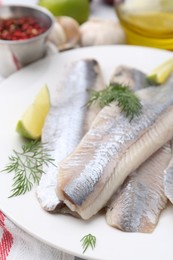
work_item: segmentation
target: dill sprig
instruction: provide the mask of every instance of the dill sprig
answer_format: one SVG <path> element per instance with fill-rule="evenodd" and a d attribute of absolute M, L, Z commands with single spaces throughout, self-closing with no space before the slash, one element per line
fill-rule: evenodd
<path fill-rule="evenodd" d="M 83 255 L 84 254 L 86 250 L 90 247 L 93 249 L 95 248 L 96 244 L 96 237 L 90 234 L 89 234 L 87 235 L 86 235 L 81 239 L 83 251 Z"/>
<path fill-rule="evenodd" d="M 131 121 L 134 117 L 139 115 L 140 114 L 142 110 L 142 106 L 139 99 L 132 90 L 130 90 L 128 86 L 124 86 L 120 84 L 111 84 L 103 90 L 99 91 L 96 91 L 92 90 L 91 92 L 91 96 L 89 102 L 86 104 L 89 106 L 97 102 L 101 108 L 108 105 L 113 102 L 116 101 L 118 106 L 121 108 L 122 112 L 124 112 L 126 117 L 128 117 Z"/>
<path fill-rule="evenodd" d="M 44 164 L 48 165 L 49 164 L 53 164 L 53 160 L 49 155 L 49 150 L 48 150 L 44 148 L 43 150 L 43 144 L 39 141 L 30 141 L 23 145 L 22 144 L 21 151 L 19 151 L 13 150 L 13 155 L 9 156 L 9 162 L 6 166 L 2 171 L 3 172 L 8 172 L 6 173 L 14 172 L 13 182 L 12 187 L 11 193 L 13 193 L 8 197 L 12 197 L 16 196 L 21 195 L 32 189 L 33 185 L 34 184 L 38 184 L 41 176 L 44 172 L 42 166 Z"/>

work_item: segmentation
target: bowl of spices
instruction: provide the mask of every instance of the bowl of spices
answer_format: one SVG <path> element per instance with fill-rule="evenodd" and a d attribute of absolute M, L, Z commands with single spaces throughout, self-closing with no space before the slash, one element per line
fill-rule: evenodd
<path fill-rule="evenodd" d="M 46 43 L 48 35 L 53 25 L 54 19 L 52 15 L 47 9 L 40 7 L 36 6 L 18 5 L 1 5 L 0 8 L 0 61 L 1 59 L 0 68 L 0 74 L 6 77 L 7 76 L 24 66 L 41 58 L 45 55 L 46 51 Z"/>

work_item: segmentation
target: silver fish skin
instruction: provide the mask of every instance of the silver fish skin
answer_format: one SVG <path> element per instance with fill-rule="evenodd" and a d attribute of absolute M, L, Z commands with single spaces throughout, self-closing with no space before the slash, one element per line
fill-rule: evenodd
<path fill-rule="evenodd" d="M 173 205 L 173 154 L 172 157 L 170 161 L 168 166 L 167 167 L 164 172 L 164 191 L 166 196 Z M 172 141 L 172 155 L 173 153 L 173 139 Z"/>
<path fill-rule="evenodd" d="M 42 140 L 44 147 L 50 151 L 49 153 L 52 159 L 54 159 L 54 163 L 57 167 L 50 165 L 48 167 L 45 163 L 43 167 L 44 174 L 42 176 L 36 192 L 37 197 L 43 209 L 50 212 L 54 212 L 64 210 L 64 206 L 57 196 L 55 190 L 57 183 L 57 178 L 59 167 L 59 162 L 67 156 L 77 145 L 86 131 L 88 130 L 88 126 L 100 109 L 96 105 L 92 111 L 86 107 L 89 97 L 89 89 L 101 90 L 104 86 L 104 81 L 100 66 L 96 60 L 92 59 L 81 59 L 67 65 L 61 80 L 57 88 L 56 98 L 55 98 L 46 119 L 42 132 Z"/>
<path fill-rule="evenodd" d="M 148 87 L 149 85 L 149 83 L 147 79 L 146 74 L 141 71 L 137 69 L 122 65 L 119 65 L 112 74 L 110 79 L 110 83 L 113 84 L 119 83 L 123 85 L 126 85 L 131 89 L 136 91 L 137 90 Z"/>
<path fill-rule="evenodd" d="M 121 65 L 117 67 L 116 67 L 111 75 L 109 83 L 112 84 L 119 84 L 126 85 L 130 88 L 128 89 L 136 90 L 144 88 L 149 86 L 148 82 L 146 78 L 146 75 L 141 71 L 127 66 Z M 54 213 L 69 214 L 79 218 L 80 217 L 78 213 L 70 210 L 63 202 L 59 203 L 58 203 L 56 207 L 53 211 Z M 87 113 L 88 119 L 87 123 L 85 127 L 84 132 L 88 130 L 89 130 L 90 125 L 96 115 L 96 108 L 92 106 L 91 110 L 90 108 L 90 113 Z"/>
<path fill-rule="evenodd" d="M 128 89 L 136 90 L 144 88 L 149 86 L 148 82 L 144 73 L 139 70 L 129 67 L 121 65 L 121 66 L 116 67 L 112 74 L 110 78 L 110 84 L 119 84 L 126 85 L 130 88 Z M 78 213 L 70 210 L 62 201 L 61 203 L 59 203 L 54 211 L 54 212 L 64 214 L 69 214 L 79 218 L 80 217 Z M 89 130 L 90 125 L 96 115 L 95 111 L 95 107 L 91 106 L 90 113 L 86 113 L 90 115 L 90 120 L 88 120 L 88 123 L 85 128 L 86 131 Z M 92 115 L 92 119 L 91 117 Z"/>
<path fill-rule="evenodd" d="M 158 150 L 135 171 L 128 176 L 120 189 L 114 194 L 109 203 L 107 207 L 106 218 L 107 223 L 111 226 L 115 227 L 123 231 L 128 232 L 140 232 L 145 233 L 152 232 L 156 226 L 158 222 L 161 211 L 166 207 L 167 203 L 167 198 L 164 193 L 164 171 L 168 164 L 172 156 L 171 145 L 169 141 L 168 143 Z"/>
<path fill-rule="evenodd" d="M 108 201 L 130 173 L 135 170 L 147 159 L 173 137 L 173 119 L 172 115 L 173 111 L 173 92 L 172 85 L 173 77 L 167 85 L 161 88 L 152 87 L 138 91 L 138 95 L 141 99 L 143 103 L 143 112 L 140 116 L 135 118 L 130 122 L 119 109 L 115 104 L 104 108 L 99 112 L 90 129 L 76 148 L 66 159 L 61 162 L 58 179 L 57 193 L 59 197 L 72 211 L 76 211 L 83 219 L 89 219 L 105 206 Z"/>
<path fill-rule="evenodd" d="M 119 189 L 112 197 L 110 201 L 106 207 L 106 219 L 108 224 L 114 227 L 121 229 L 122 231 L 135 232 L 152 232 L 158 222 L 159 216 L 162 210 L 166 207 L 167 201 L 163 189 L 163 174 L 166 166 L 167 166 L 169 158 L 171 154 L 170 148 L 170 144 L 167 144 L 158 151 L 142 164 L 135 172 L 131 173 L 129 177 L 125 181 L 125 182 Z M 138 70 L 124 66 L 119 66 L 115 71 L 111 79 L 112 83 L 116 83 L 120 81 L 124 82 L 124 85 L 129 85 L 129 88 L 135 91 L 149 86 L 149 83 L 145 74 Z M 153 194 L 154 196 L 155 202 L 151 204 L 151 199 Z M 125 74 L 126 75 L 125 80 L 122 80 Z M 161 157 L 163 153 L 164 158 Z"/>

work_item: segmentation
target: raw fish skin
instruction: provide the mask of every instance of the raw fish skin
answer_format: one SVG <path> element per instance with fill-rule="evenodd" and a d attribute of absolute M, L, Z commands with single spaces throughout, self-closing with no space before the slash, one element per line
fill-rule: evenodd
<path fill-rule="evenodd" d="M 162 210 L 166 207 L 167 203 L 167 199 L 164 193 L 164 171 L 168 164 L 172 156 L 171 145 L 169 141 L 168 143 L 158 150 L 135 171 L 128 176 L 123 184 L 118 191 L 114 194 L 109 203 L 107 207 L 106 218 L 107 223 L 111 226 L 115 227 L 123 231 L 130 232 L 141 232 L 145 233 L 153 231 L 157 224 Z"/>
<path fill-rule="evenodd" d="M 122 65 L 115 68 L 110 78 L 110 84 L 117 84 L 128 85 L 129 88 L 135 90 L 149 86 L 145 74 L 139 70 L 126 66 L 125 66 Z M 55 209 L 54 212 L 64 214 L 68 214 L 72 215 L 76 217 L 80 217 L 78 213 L 70 210 L 63 202 L 62 202 L 58 204 Z M 90 110 L 90 116 L 91 120 L 88 120 L 88 123 L 86 128 L 85 129 L 85 130 L 89 129 L 91 123 L 96 115 L 95 110 L 96 109 L 92 106 Z M 92 114 L 92 119 L 91 117 Z"/>
<path fill-rule="evenodd" d="M 171 154 L 170 144 L 171 143 L 167 144 L 154 154 L 148 159 L 134 172 L 130 174 L 127 178 L 124 183 L 112 197 L 110 201 L 106 207 L 107 211 L 106 216 L 107 223 L 112 226 L 121 229 L 122 231 L 135 232 L 152 232 L 154 229 L 157 223 L 162 210 L 166 207 L 167 199 L 164 193 L 163 182 L 164 171 L 169 161 Z M 120 66 L 115 72 L 111 79 L 116 81 L 118 76 L 120 79 L 125 73 L 127 81 L 123 82 L 126 84 L 131 83 L 131 89 L 136 90 L 140 89 L 140 86 L 147 87 L 149 84 L 145 74 L 135 69 L 131 70 L 130 75 L 134 76 L 129 78 L 129 68 L 124 66 Z M 124 67 L 123 74 L 121 71 L 121 67 Z M 151 203 L 151 199 L 152 201 L 152 206 Z"/>
<path fill-rule="evenodd" d="M 164 173 L 164 190 L 165 194 L 171 203 L 173 204 L 173 155 L 169 163 L 169 164 L 165 170 Z M 172 142 L 172 151 L 173 149 L 173 140 Z"/>
<path fill-rule="evenodd" d="M 141 71 L 137 69 L 122 65 L 121 65 L 117 67 L 112 74 L 110 79 L 110 83 L 114 84 L 119 83 L 127 86 L 131 89 L 135 91 L 140 89 L 145 88 L 149 86 L 149 83 L 147 79 L 146 74 Z"/>
<path fill-rule="evenodd" d="M 42 132 L 42 141 L 45 148 L 50 150 L 49 155 L 50 153 L 51 158 L 55 160 L 54 163 L 57 167 L 50 165 L 43 165 L 44 174 L 42 175 L 36 194 L 42 208 L 48 211 L 53 212 L 60 208 L 60 210 L 63 206 L 56 195 L 55 189 L 57 184 L 57 178 L 59 166 L 59 162 L 67 156 L 77 145 L 86 131 L 88 130 L 88 126 L 100 109 L 96 105 L 92 111 L 86 105 L 90 96 L 89 89 L 101 90 L 104 86 L 104 81 L 100 66 L 96 60 L 92 59 L 82 59 L 71 63 L 66 68 L 57 89 L 57 94 L 48 114 Z"/>
<path fill-rule="evenodd" d="M 102 109 L 97 116 L 88 132 L 74 151 L 66 159 L 61 162 L 58 178 L 57 194 L 71 210 L 75 211 L 84 219 L 88 219 L 97 213 L 100 209 L 104 207 L 108 201 L 130 173 L 135 170 L 147 159 L 173 137 L 173 119 L 172 115 L 173 111 L 173 100 L 172 77 L 169 82 L 160 88 L 156 87 L 148 88 L 138 91 L 137 95 L 141 98 L 143 106 L 143 112 L 140 116 L 135 118 L 130 122 L 119 110 L 115 103 Z"/>

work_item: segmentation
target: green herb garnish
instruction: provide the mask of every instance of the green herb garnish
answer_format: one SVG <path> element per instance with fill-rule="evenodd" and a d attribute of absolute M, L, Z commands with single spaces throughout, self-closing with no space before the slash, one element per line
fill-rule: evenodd
<path fill-rule="evenodd" d="M 83 255 L 84 254 L 86 250 L 90 247 L 93 249 L 95 248 L 96 244 L 96 237 L 90 234 L 89 234 L 87 235 L 86 235 L 81 239 L 83 251 Z"/>
<path fill-rule="evenodd" d="M 87 105 L 91 106 L 90 105 L 96 102 L 98 102 L 99 105 L 102 109 L 105 105 L 106 106 L 115 101 L 117 102 L 117 104 L 125 114 L 125 116 L 129 118 L 131 122 L 131 120 L 135 117 L 133 116 L 137 116 L 141 113 L 142 109 L 142 106 L 139 99 L 132 90 L 130 90 L 128 86 L 124 86 L 120 84 L 111 84 L 103 90 L 101 91 L 92 91 L 91 93 L 91 97 Z"/>
<path fill-rule="evenodd" d="M 26 192 L 31 190 L 33 186 L 33 184 L 38 184 L 41 176 L 44 172 L 42 168 L 43 163 L 44 164 L 48 165 L 50 162 L 52 165 L 54 160 L 50 157 L 48 153 L 49 151 L 44 148 L 42 143 L 38 141 L 31 141 L 23 145 L 20 152 L 13 150 L 13 155 L 9 157 L 9 162 L 2 172 L 8 172 L 6 173 L 14 172 L 13 183 L 10 197 L 12 197 L 20 195 L 26 193 Z"/>

